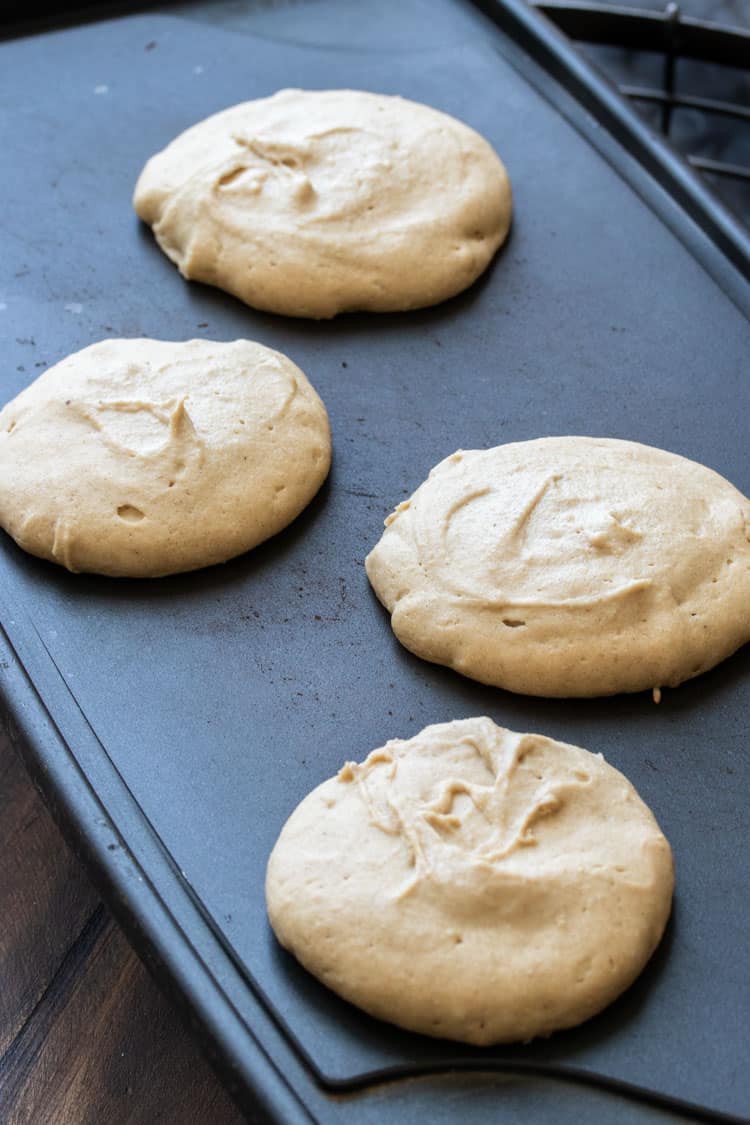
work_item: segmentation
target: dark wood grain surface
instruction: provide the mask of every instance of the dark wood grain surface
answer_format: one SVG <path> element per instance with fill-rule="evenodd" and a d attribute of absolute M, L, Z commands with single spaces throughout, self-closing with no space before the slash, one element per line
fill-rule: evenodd
<path fill-rule="evenodd" d="M 4 731 L 0 727 L 0 1121 L 5 1125 L 105 1125 L 240 1125 L 242 1117 L 182 1027 L 165 997 L 159 992 L 59 834 Z"/>

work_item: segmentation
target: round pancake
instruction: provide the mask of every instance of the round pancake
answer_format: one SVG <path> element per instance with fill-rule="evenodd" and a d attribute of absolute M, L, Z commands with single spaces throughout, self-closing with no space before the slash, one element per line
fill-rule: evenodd
<path fill-rule="evenodd" d="M 270 921 L 280 942 L 327 986 L 373 1015 L 419 1033 L 482 1045 L 526 1040 L 581 1023 L 613 1001 L 637 977 L 661 938 L 670 910 L 673 885 L 672 853 L 654 818 L 629 782 L 600 756 L 538 735 L 518 734 L 499 727 L 486 717 L 429 726 L 409 741 L 394 740 L 370 754 L 362 765 L 350 763 L 301 802 L 283 829 L 268 863 L 266 893 Z"/>
<path fill-rule="evenodd" d="M 111 339 L 87 347 L 48 370 L 0 411 L 0 525 L 27 551 L 70 569 L 116 576 L 155 576 L 189 570 L 228 560 L 280 531 L 307 505 L 327 475 L 330 462 L 330 435 L 326 409 L 303 373 L 286 356 L 247 340 L 224 343 L 200 340 L 178 343 L 141 339 Z"/>
<path fill-rule="evenodd" d="M 392 629 L 406 647 L 425 659 L 449 666 L 469 677 L 516 692 L 544 696 L 593 696 L 674 686 L 716 665 L 750 639 L 750 502 L 721 476 L 701 465 L 665 451 L 621 440 L 578 437 L 551 437 L 478 451 L 459 451 L 439 464 L 414 494 L 387 519 L 384 535 L 366 560 L 367 573 L 378 598 L 392 614 Z"/>
<path fill-rule="evenodd" d="M 433 305 L 464 290 L 483 272 L 508 233 L 512 196 L 506 171 L 490 145 L 470 127 L 434 109 L 400 98 L 347 90 L 318 91 L 282 90 L 273 96 L 236 105 L 189 128 L 147 163 L 136 185 L 133 204 L 139 216 L 152 227 L 158 243 L 184 276 L 220 287 L 258 309 L 299 317 L 328 318 L 346 310 L 393 311 Z"/>

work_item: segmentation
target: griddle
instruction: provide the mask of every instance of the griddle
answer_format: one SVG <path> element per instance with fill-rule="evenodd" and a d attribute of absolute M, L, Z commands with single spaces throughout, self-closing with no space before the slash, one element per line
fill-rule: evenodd
<path fill-rule="evenodd" d="M 750 1113 L 750 981 L 748 939 L 750 649 L 654 703 L 648 694 L 589 701 L 538 700 L 486 688 L 412 657 L 397 643 L 364 575 L 363 562 L 388 513 L 449 452 L 552 434 L 606 435 L 653 444 L 710 465 L 748 494 L 750 255 L 746 238 L 692 176 L 541 18 L 518 3 L 404 0 L 373 5 L 308 0 L 285 6 L 259 4 L 246 30 L 226 31 L 179 16 L 139 15 L 17 38 L 0 46 L 4 203 L 0 241 L 0 331 L 3 340 L 2 403 L 61 357 L 107 335 L 256 340 L 290 354 L 321 393 L 333 421 L 334 465 L 329 481 L 305 513 L 277 538 L 224 566 L 153 582 L 74 576 L 0 541 L 0 686 L 29 769 L 141 955 L 184 1012 L 232 1092 L 254 1121 L 397 1122 L 657 1122 L 680 1119 L 747 1120 Z M 582 1027 L 519 1047 L 480 1050 L 412 1035 L 368 1017 L 318 985 L 276 944 L 265 917 L 263 886 L 266 858 L 288 814 L 312 787 L 391 737 L 409 737 L 428 723 L 478 714 L 600 751 L 635 783 L 673 845 L 678 870 L 674 912 L 664 941 L 642 976 L 618 1002 Z M 404 315 L 350 315 L 322 324 L 263 315 L 208 287 L 183 282 L 130 210 L 132 187 L 145 160 L 187 126 L 228 105 L 289 86 L 364 88 L 421 100 L 467 121 L 494 144 L 508 167 L 516 196 L 512 236 L 485 277 L 468 292 L 436 308 Z"/>

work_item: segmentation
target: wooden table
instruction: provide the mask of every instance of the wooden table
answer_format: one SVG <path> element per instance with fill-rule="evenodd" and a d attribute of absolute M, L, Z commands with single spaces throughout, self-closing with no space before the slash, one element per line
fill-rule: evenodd
<path fill-rule="evenodd" d="M 13 748 L 0 715 L 0 1121 L 5 1125 L 216 1125 L 240 1125 L 242 1117 L 179 1022 L 177 1016 L 149 976 L 59 834 Z"/>

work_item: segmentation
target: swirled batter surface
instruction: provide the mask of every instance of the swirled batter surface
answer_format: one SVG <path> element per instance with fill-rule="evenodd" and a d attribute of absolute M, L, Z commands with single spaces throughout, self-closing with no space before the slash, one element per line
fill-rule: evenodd
<path fill-rule="evenodd" d="M 480 451 L 459 451 L 439 464 L 413 496 L 389 516 L 383 536 L 366 561 L 367 572 L 377 595 L 392 615 L 392 629 L 406 647 L 426 659 L 449 665 L 470 677 L 517 692 L 549 696 L 586 696 L 673 686 L 713 666 L 750 639 L 750 501 L 712 470 L 676 455 L 644 445 L 612 439 L 552 437 Z"/>
<path fill-rule="evenodd" d="M 325 478 L 330 464 L 330 433 L 325 407 L 301 370 L 286 357 L 252 341 L 222 343 L 200 340 L 178 343 L 142 339 L 97 342 L 50 368 L 0 412 L 0 524 L 23 549 L 73 570 L 120 576 L 156 576 L 210 565 L 240 554 L 282 529 L 305 507 Z"/>
<path fill-rule="evenodd" d="M 669 915 L 673 884 L 672 853 L 655 820 L 630 783 L 598 755 L 538 735 L 520 734 L 499 727 L 487 717 L 429 726 L 409 741 L 395 740 L 372 752 L 361 764 L 349 763 L 302 801 L 285 825 L 267 866 L 267 902 L 272 925 L 281 943 L 328 986 L 375 1016 L 426 1034 L 481 1044 L 527 1040 L 578 1023 L 604 1008 L 634 980 L 657 945 Z"/>
<path fill-rule="evenodd" d="M 444 300 L 469 286 L 484 270 L 508 232 L 512 197 L 506 170 L 488 143 L 468 126 L 429 107 L 399 98 L 347 90 L 321 91 L 283 90 L 274 96 L 234 106 L 191 127 L 147 163 L 136 185 L 133 204 L 140 217 L 152 227 L 158 243 L 185 276 L 221 287 L 256 308 L 294 316 L 326 318 L 347 310 L 389 311 L 422 307 Z"/>

